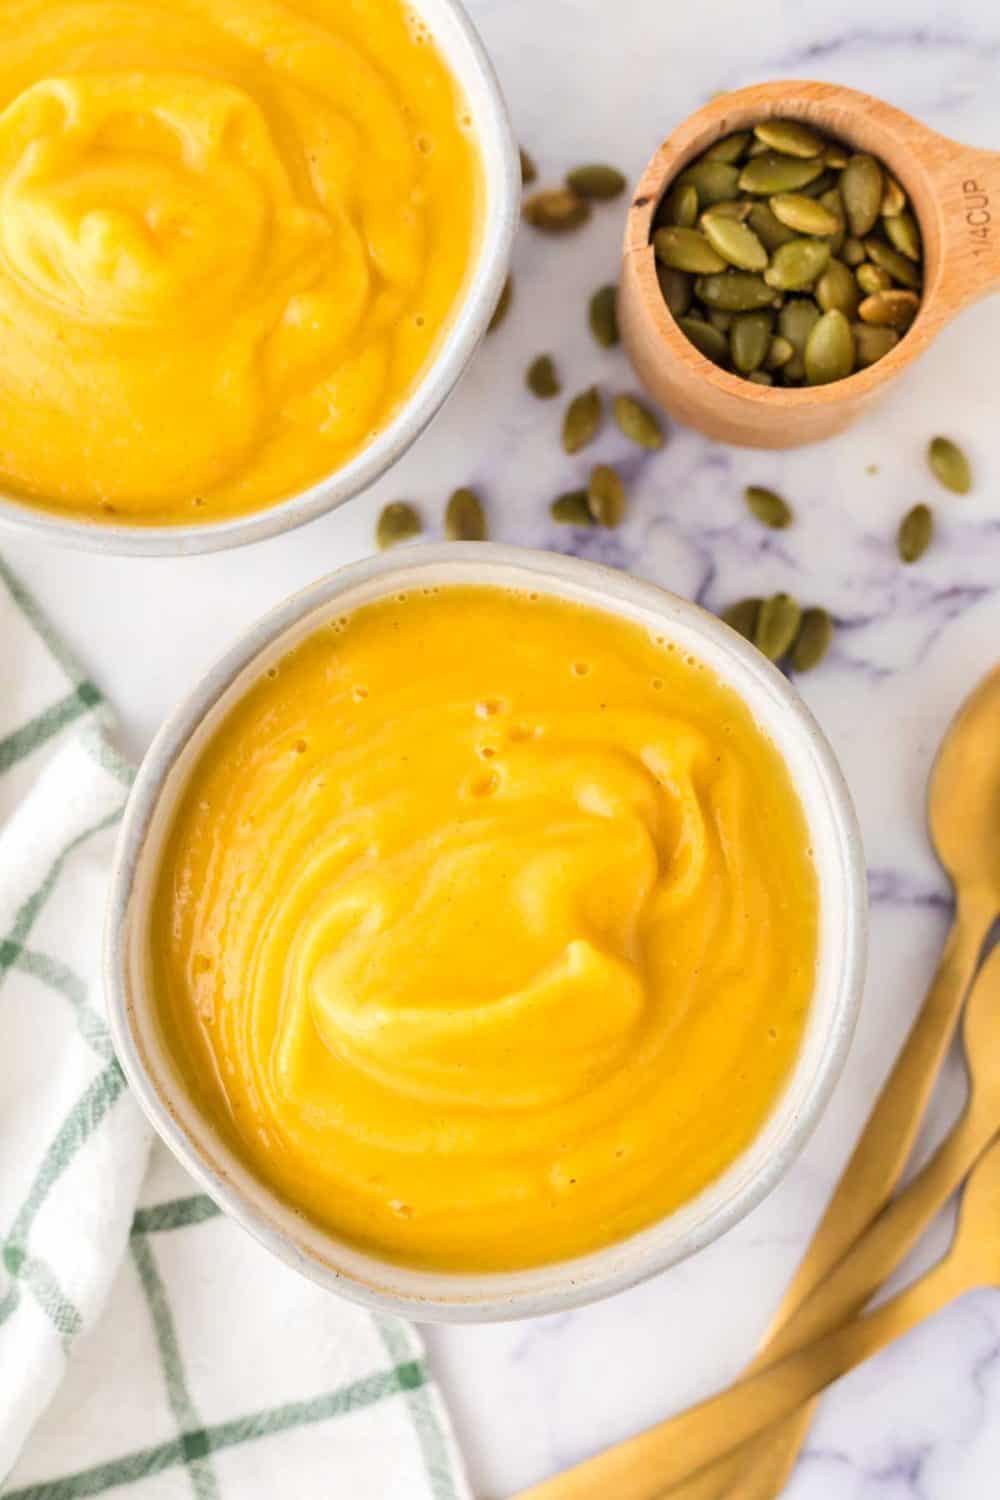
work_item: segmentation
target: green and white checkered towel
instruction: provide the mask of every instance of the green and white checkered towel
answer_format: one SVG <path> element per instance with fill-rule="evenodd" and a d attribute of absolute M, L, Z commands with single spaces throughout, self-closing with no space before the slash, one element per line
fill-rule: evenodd
<path fill-rule="evenodd" d="M 131 773 L 109 746 L 107 713 L 97 688 L 80 673 L 16 580 L 0 561 L 0 1400 L 0 1491 L 10 1500 L 69 1500 L 106 1493 L 136 1500 L 315 1500 L 467 1500 L 468 1489 L 438 1392 L 428 1377 L 417 1333 L 400 1320 L 371 1315 L 313 1286 L 272 1258 L 218 1211 L 151 1135 L 114 1058 L 104 1017 L 99 971 L 106 875 Z"/>

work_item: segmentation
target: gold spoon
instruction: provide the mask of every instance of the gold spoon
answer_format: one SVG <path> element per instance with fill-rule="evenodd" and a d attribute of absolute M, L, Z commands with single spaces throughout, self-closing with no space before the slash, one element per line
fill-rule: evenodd
<path fill-rule="evenodd" d="M 823 1279 L 886 1204 L 903 1170 L 928 1098 L 946 1052 L 985 938 L 1000 906 L 1000 680 L 1000 666 L 984 680 L 962 706 L 943 740 L 931 776 L 928 807 L 930 834 L 940 861 L 955 885 L 957 906 L 954 922 L 931 988 L 772 1327 L 778 1329 Z M 782 1452 L 794 1452 L 808 1428 L 809 1415 L 796 1416 L 794 1448 L 790 1422 L 781 1437 Z M 653 1440 L 658 1429 L 631 1440 L 634 1445 Z M 750 1369 L 758 1368 L 767 1361 L 766 1346 Z M 667 1483 L 662 1476 L 651 1494 L 661 1494 Z"/>
<path fill-rule="evenodd" d="M 845 1325 L 705 1403 L 695 1406 L 654 1431 L 655 1445 L 646 1441 L 652 1434 L 619 1445 L 587 1463 L 522 1494 L 518 1500 L 591 1500 L 611 1495 L 616 1500 L 648 1500 L 717 1456 L 720 1431 L 734 1448 L 762 1427 L 778 1421 L 854 1367 L 968 1290 L 983 1285 L 1000 1285 L 1000 1142 L 983 1154 L 970 1176 L 963 1197 L 959 1223 L 950 1251 L 927 1275 L 873 1313 Z M 656 1474 L 657 1489 L 649 1488 L 650 1474 Z M 643 1445 L 637 1460 L 636 1443 Z"/>

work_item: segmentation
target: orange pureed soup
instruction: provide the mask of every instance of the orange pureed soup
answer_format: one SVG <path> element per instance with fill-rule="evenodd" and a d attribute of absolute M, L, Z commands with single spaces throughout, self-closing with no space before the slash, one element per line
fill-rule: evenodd
<path fill-rule="evenodd" d="M 0 0 L 0 488 L 75 519 L 168 525 L 213 521 L 257 509 L 316 483 L 344 464 L 389 423 L 431 359 L 459 302 L 480 233 L 483 175 L 466 102 L 424 24 L 400 0 L 41 0 Z"/>
<path fill-rule="evenodd" d="M 197 1103 L 259 1178 L 325 1228 L 371 1253 L 419 1267 L 472 1271 L 522 1267 L 570 1257 L 617 1240 L 669 1213 L 715 1179 L 754 1138 L 774 1105 L 799 1048 L 817 963 L 818 889 L 803 812 L 782 759 L 738 697 L 697 660 L 640 627 L 585 606 L 487 587 L 445 587 L 389 597 L 324 626 L 258 679 L 203 749 L 177 809 L 161 863 L 152 914 L 151 955 L 158 1005 L 169 1047 Z"/>

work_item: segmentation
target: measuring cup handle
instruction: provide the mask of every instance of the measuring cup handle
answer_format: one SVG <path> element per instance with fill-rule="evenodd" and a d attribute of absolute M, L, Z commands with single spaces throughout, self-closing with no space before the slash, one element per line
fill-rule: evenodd
<path fill-rule="evenodd" d="M 975 149 L 937 134 L 926 144 L 927 192 L 932 201 L 916 205 L 922 222 L 935 222 L 940 236 L 940 306 L 945 317 L 981 296 L 1000 287 L 1000 152 Z"/>

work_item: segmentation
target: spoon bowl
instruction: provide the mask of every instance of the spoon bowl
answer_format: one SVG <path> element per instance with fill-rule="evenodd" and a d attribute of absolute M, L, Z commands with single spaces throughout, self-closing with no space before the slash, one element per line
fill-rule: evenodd
<path fill-rule="evenodd" d="M 1000 242 L 991 224 L 991 203 L 1000 202 L 1000 153 L 977 150 L 940 135 L 898 109 L 867 94 L 831 83 L 781 80 L 721 95 L 689 117 L 660 146 L 640 179 L 626 221 L 619 303 L 621 337 L 637 373 L 654 398 L 678 419 L 716 439 L 752 447 L 789 448 L 820 440 L 846 428 L 926 347 L 958 310 L 1000 284 Z M 802 121 L 883 162 L 906 190 L 923 235 L 925 282 L 919 314 L 899 344 L 873 366 L 828 385 L 797 389 L 763 387 L 719 368 L 695 349 L 678 326 L 661 295 L 650 238 L 657 206 L 678 172 L 720 138 L 775 116 Z"/>

